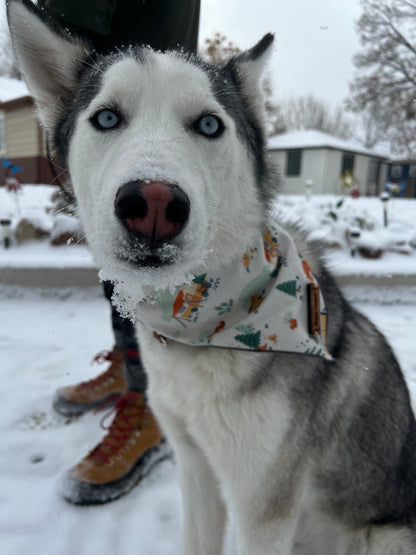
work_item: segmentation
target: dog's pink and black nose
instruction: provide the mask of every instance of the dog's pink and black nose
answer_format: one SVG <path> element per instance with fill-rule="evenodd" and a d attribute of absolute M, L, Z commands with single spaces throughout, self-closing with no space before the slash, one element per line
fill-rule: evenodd
<path fill-rule="evenodd" d="M 130 233 L 139 239 L 143 239 L 152 246 L 159 245 L 177 236 L 182 230 L 189 218 L 190 208 L 190 200 L 184 191 L 176 185 L 171 184 L 161 181 L 134 181 L 124 185 L 118 190 L 115 200 L 115 213 Z"/>

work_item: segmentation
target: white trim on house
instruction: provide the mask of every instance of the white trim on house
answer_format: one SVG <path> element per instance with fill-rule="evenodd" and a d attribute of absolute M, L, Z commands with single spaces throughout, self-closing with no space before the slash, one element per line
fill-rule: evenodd
<path fill-rule="evenodd" d="M 368 149 L 356 141 L 345 140 L 317 130 L 301 130 L 299 131 L 292 131 L 269 138 L 267 142 L 267 146 L 269 150 L 309 149 L 318 148 L 326 148 L 367 155 L 376 158 L 385 159 L 389 159 L 389 153 L 380 150 Z"/>

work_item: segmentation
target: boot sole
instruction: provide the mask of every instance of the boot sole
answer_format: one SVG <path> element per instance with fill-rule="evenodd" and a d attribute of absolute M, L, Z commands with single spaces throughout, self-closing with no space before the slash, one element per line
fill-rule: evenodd
<path fill-rule="evenodd" d="M 55 395 L 52 404 L 55 411 L 64 416 L 78 416 L 87 412 L 96 409 L 106 402 L 106 407 L 115 404 L 118 399 L 124 394 L 119 394 L 113 393 L 99 400 L 87 403 L 79 403 L 68 400 L 58 394 Z M 113 396 L 114 400 L 111 399 Z"/>
<path fill-rule="evenodd" d="M 104 504 L 115 500 L 127 493 L 159 463 L 167 459 L 172 458 L 172 452 L 170 447 L 164 439 L 158 446 L 150 448 L 145 452 L 127 474 L 120 478 L 109 483 L 99 484 L 78 481 L 68 476 L 66 476 L 62 485 L 62 496 L 69 502 L 76 505 L 91 505 Z"/>

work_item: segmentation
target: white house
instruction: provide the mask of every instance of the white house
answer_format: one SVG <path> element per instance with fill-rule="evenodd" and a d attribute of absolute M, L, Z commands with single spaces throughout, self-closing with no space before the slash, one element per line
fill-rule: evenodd
<path fill-rule="evenodd" d="M 267 146 L 272 159 L 277 165 L 280 173 L 281 183 L 281 192 L 289 194 L 305 194 L 308 183 L 312 189 L 312 193 L 317 194 L 341 193 L 347 190 L 358 189 L 361 195 L 376 195 L 382 191 L 386 176 L 388 157 L 386 153 L 367 149 L 356 142 L 344 140 L 316 130 L 302 130 L 289 132 L 269 138 Z"/>

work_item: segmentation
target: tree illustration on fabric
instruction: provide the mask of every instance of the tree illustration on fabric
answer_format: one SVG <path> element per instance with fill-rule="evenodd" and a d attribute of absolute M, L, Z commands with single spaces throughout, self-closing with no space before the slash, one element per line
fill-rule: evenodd
<path fill-rule="evenodd" d="M 250 348 L 254 349 L 258 349 L 260 346 L 261 333 L 260 330 L 254 333 L 249 333 L 236 336 L 235 339 Z"/>
<path fill-rule="evenodd" d="M 292 280 L 290 281 L 284 282 L 276 286 L 276 290 L 277 289 L 291 296 L 296 297 L 297 293 L 297 284 L 296 280 Z"/>

